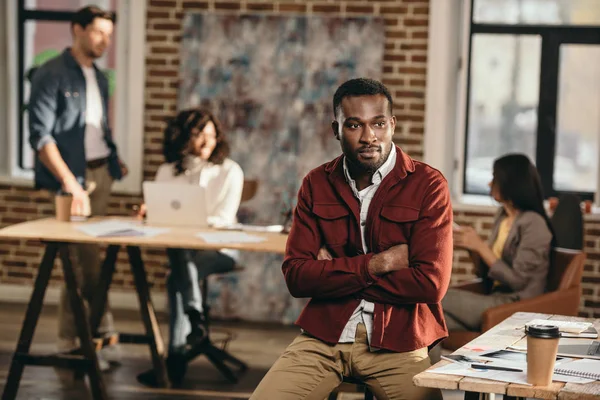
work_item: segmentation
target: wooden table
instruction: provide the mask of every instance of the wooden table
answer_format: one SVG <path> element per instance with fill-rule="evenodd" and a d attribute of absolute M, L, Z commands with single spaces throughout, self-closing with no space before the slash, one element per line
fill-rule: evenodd
<path fill-rule="evenodd" d="M 519 398 L 532 398 L 570 400 L 579 400 L 600 399 L 600 381 L 584 384 L 553 382 L 548 387 L 532 386 L 469 377 L 422 372 L 414 377 L 413 382 L 417 386 L 453 390 L 461 390 L 465 392 L 465 399 L 479 399 L 481 394 L 499 393 L 505 395 L 504 399 Z M 543 314 L 519 312 L 514 314 L 509 318 L 456 351 L 455 354 L 464 354 L 473 353 L 472 349 L 483 348 L 502 348 L 513 345 L 522 346 L 526 345 L 523 329 L 525 323 L 533 319 L 548 319 L 593 322 L 596 329 L 600 331 L 600 319 L 590 319 Z M 433 369 L 449 363 L 448 361 L 442 360 L 428 369 Z M 592 339 L 569 339 L 573 340 L 584 340 L 588 342 Z"/>
<path fill-rule="evenodd" d="M 45 249 L 12 361 L 2 399 L 15 399 L 25 365 L 54 366 L 73 369 L 88 374 L 92 393 L 94 399 L 107 399 L 107 392 L 98 365 L 94 338 L 98 337 L 98 328 L 102 316 L 115 267 L 118 252 L 122 245 L 126 247 L 140 305 L 145 334 L 120 334 L 121 341 L 149 345 L 151 352 L 153 364 L 159 386 L 168 387 L 169 383 L 165 366 L 165 348 L 150 296 L 144 265 L 141 256 L 141 247 L 217 250 L 227 248 L 258 252 L 284 253 L 288 235 L 273 233 L 251 233 L 266 238 L 263 242 L 251 243 L 210 244 L 194 236 L 200 232 L 213 232 L 217 230 L 176 227 L 170 227 L 168 232 L 152 237 L 108 237 L 98 238 L 87 235 L 75 229 L 78 225 L 97 222 L 112 218 L 123 220 L 128 218 L 106 217 L 90 219 L 86 222 L 60 222 L 53 218 L 42 219 L 18 224 L 0 229 L 0 238 L 34 240 L 44 242 Z M 81 350 L 67 354 L 35 355 L 30 353 L 30 347 L 55 259 L 58 254 L 61 259 L 65 282 L 74 315 L 81 346 Z M 79 290 L 69 252 L 68 243 L 94 243 L 108 246 L 102 268 L 99 287 L 91 305 L 89 319 Z M 95 341 L 101 345 L 111 338 Z M 223 350 L 214 348 L 214 352 Z"/>

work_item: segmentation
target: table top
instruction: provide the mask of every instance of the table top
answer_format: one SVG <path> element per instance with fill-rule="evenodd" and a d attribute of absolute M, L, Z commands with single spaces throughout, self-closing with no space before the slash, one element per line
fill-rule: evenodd
<path fill-rule="evenodd" d="M 494 393 L 505 394 L 509 396 L 548 399 L 577 400 L 600 399 L 600 381 L 583 384 L 553 382 L 547 387 L 532 386 L 454 375 L 448 375 L 423 372 L 414 377 L 413 381 L 416 386 L 425 387 L 486 393 Z M 523 330 L 525 323 L 533 319 L 548 319 L 570 321 L 583 321 L 592 322 L 596 329 L 600 331 L 600 319 L 591 319 L 534 313 L 519 312 L 512 316 L 459 349 L 454 353 L 459 354 L 472 353 L 479 348 L 502 348 L 513 345 L 517 346 L 524 345 L 526 339 Z M 442 360 L 428 369 L 433 369 L 449 363 L 449 361 Z M 585 340 L 589 342 L 592 339 L 571 339 L 575 340 Z"/>
<path fill-rule="evenodd" d="M 248 234 L 265 238 L 263 242 L 249 243 L 209 243 L 195 236 L 198 232 L 208 233 L 223 232 L 222 230 L 207 228 L 198 228 L 167 226 L 159 226 L 144 224 L 143 226 L 162 228 L 168 228 L 167 232 L 151 237 L 135 236 L 123 237 L 94 237 L 86 234 L 76 229 L 80 225 L 104 221 L 108 219 L 135 222 L 136 218 L 126 217 L 94 217 L 85 222 L 61 222 L 52 217 L 43 219 L 34 220 L 13 225 L 0 229 L 0 239 L 19 239 L 34 240 L 46 242 L 87 243 L 106 244 L 116 244 L 126 246 L 153 247 L 158 248 L 177 248 L 215 250 L 226 248 L 246 251 L 275 253 L 284 254 L 288 235 L 280 233 L 270 233 L 248 232 Z"/>

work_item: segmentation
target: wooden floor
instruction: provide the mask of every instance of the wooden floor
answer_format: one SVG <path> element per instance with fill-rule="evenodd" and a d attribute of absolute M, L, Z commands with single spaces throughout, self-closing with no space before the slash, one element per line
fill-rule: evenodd
<path fill-rule="evenodd" d="M 215 324 L 215 338 L 223 328 L 234 333 L 235 339 L 229 344 L 229 349 L 235 356 L 249 363 L 249 369 L 241 378 L 237 384 L 228 383 L 203 356 L 199 357 L 190 365 L 183 387 L 179 389 L 152 389 L 139 384 L 136 379 L 137 374 L 151 368 L 150 355 L 147 347 L 139 345 L 121 345 L 121 365 L 112 367 L 104 376 L 110 398 L 119 400 L 140 399 L 158 400 L 191 398 L 212 400 L 247 399 L 273 363 L 298 333 L 298 327 L 267 326 L 245 323 Z M 56 400 L 69 399 L 81 400 L 90 398 L 84 381 L 68 384 L 61 383 L 55 369 L 50 367 L 26 367 L 17 398 L 22 399 Z M 0 390 L 2 390 L 7 376 L 12 354 L 15 348 L 25 311 L 25 305 L 0 304 Z M 44 307 L 42 315 L 37 327 L 32 350 L 41 353 L 51 353 L 55 351 L 56 329 L 56 307 Z M 115 323 L 118 330 L 125 332 L 142 332 L 142 325 L 137 314 L 132 312 L 115 313 Z M 346 400 L 363 398 L 357 393 L 343 393 L 338 398 Z M 462 398 L 459 393 L 444 392 L 444 399 L 456 400 Z M 159 316 L 161 330 L 164 335 L 168 332 L 165 316 Z"/>

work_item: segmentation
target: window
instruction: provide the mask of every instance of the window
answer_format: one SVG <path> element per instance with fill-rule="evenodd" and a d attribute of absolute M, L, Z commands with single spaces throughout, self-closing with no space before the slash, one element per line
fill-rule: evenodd
<path fill-rule="evenodd" d="M 34 153 L 28 144 L 27 107 L 30 90 L 30 78 L 37 67 L 59 54 L 72 43 L 70 24 L 71 17 L 76 10 L 90 3 L 85 0 L 8 0 L 5 5 L 7 13 L 0 13 L 0 24 L 5 26 L 6 30 L 0 34 L 4 48 L 0 47 L 0 55 L 7 54 L 9 71 L 0 71 L 7 79 L 3 82 L 9 90 L 1 93 L 8 93 L 5 135 L 1 139 L 7 152 L 4 165 L 0 165 L 0 174 L 8 181 L 17 177 L 24 178 L 29 183 L 33 176 Z M 139 193 L 141 188 L 143 145 L 143 105 L 144 73 L 145 3 L 129 0 L 98 0 L 95 4 L 104 9 L 115 11 L 118 16 L 111 46 L 105 55 L 95 63 L 107 75 L 109 82 L 109 120 L 120 155 L 129 166 L 130 173 L 128 177 L 114 186 L 116 191 Z"/>
<path fill-rule="evenodd" d="M 492 163 L 495 158 L 510 152 L 526 153 L 536 165 L 541 176 L 546 196 L 555 196 L 563 192 L 576 192 L 584 199 L 592 199 L 597 189 L 600 127 L 600 68 L 600 4 L 597 0 L 471 0 L 471 12 L 469 22 L 466 82 L 466 103 L 462 176 L 462 194 L 489 194 L 488 183 L 492 177 Z"/>

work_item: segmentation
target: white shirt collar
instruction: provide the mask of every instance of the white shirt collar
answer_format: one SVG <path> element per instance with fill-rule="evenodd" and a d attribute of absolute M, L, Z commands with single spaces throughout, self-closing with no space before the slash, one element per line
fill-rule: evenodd
<path fill-rule="evenodd" d="M 391 172 L 395 165 L 396 161 L 397 154 L 396 149 L 394 143 L 391 143 L 391 149 L 389 155 L 387 159 L 381 167 L 373 174 L 372 178 L 371 183 L 376 184 L 380 184 L 383 179 Z M 344 174 L 347 181 L 354 189 L 355 187 L 355 180 L 351 177 L 347 163 L 347 159 L 344 155 L 343 166 Z"/>

